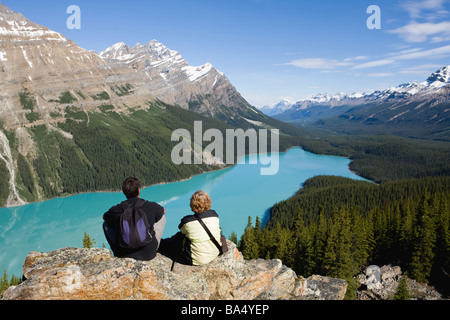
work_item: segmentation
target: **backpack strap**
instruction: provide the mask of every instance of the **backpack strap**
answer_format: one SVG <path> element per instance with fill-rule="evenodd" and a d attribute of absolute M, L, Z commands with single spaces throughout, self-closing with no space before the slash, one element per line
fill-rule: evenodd
<path fill-rule="evenodd" d="M 146 202 L 145 200 L 141 199 L 140 199 L 135 203 L 137 204 L 132 205 L 127 202 L 129 201 L 125 201 L 121 203 L 121 206 L 124 211 L 128 208 L 132 206 L 136 207 L 134 208 L 139 208 L 143 206 Z"/>
<path fill-rule="evenodd" d="M 209 236 L 212 242 L 215 244 L 219 251 L 221 256 L 223 253 L 223 249 L 222 247 L 217 241 L 212 234 L 209 229 L 202 220 L 201 218 L 200 218 L 196 215 L 194 215 L 198 221 L 202 226 L 205 230 Z"/>
<path fill-rule="evenodd" d="M 137 203 L 135 205 L 136 208 L 141 208 L 146 202 L 145 200 L 141 199 L 139 199 Z"/>

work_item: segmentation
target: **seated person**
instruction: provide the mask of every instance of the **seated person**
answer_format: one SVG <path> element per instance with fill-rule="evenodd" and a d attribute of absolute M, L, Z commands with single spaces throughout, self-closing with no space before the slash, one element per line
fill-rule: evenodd
<path fill-rule="evenodd" d="M 190 203 L 191 210 L 194 212 L 194 215 L 190 215 L 183 218 L 179 226 L 180 232 L 169 239 L 163 239 L 160 247 L 159 252 L 171 258 L 175 261 L 184 264 L 198 266 L 207 264 L 219 256 L 221 252 L 197 219 L 201 219 L 219 244 L 221 241 L 221 231 L 219 223 L 219 217 L 217 213 L 211 209 L 212 200 L 206 192 L 198 191 L 192 197 Z"/>
<path fill-rule="evenodd" d="M 127 200 L 113 207 L 104 214 L 103 218 L 105 222 L 103 226 L 106 238 L 115 256 L 121 258 L 133 258 L 137 260 L 148 261 L 154 259 L 161 241 L 162 235 L 165 227 L 166 221 L 165 215 L 166 211 L 163 207 L 153 202 L 146 201 L 140 198 L 141 185 L 139 180 L 135 178 L 128 178 L 123 184 L 122 190 L 125 195 Z M 125 209 L 129 206 L 135 206 L 139 204 L 146 215 L 152 241 L 143 247 L 133 249 L 125 248 L 119 244 L 120 218 Z"/>

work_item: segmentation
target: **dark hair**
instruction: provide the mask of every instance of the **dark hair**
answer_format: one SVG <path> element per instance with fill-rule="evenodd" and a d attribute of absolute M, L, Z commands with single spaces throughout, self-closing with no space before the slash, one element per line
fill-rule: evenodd
<path fill-rule="evenodd" d="M 127 178 L 123 184 L 122 190 L 125 195 L 128 198 L 126 199 L 134 198 L 139 196 L 139 190 L 141 187 L 141 185 L 139 179 L 135 178 Z"/>

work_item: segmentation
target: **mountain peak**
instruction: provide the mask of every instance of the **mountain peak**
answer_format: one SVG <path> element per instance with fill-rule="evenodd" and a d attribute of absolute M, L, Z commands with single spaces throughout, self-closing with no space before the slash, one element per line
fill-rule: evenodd
<path fill-rule="evenodd" d="M 125 55 L 128 54 L 131 49 L 128 45 L 121 41 L 117 43 L 106 49 L 100 53 L 100 56 L 107 58 L 113 59 L 117 59 L 122 60 Z"/>
<path fill-rule="evenodd" d="M 1 3 L 0 4 L 0 13 L 11 14 L 15 13 L 6 6 Z"/>
<path fill-rule="evenodd" d="M 5 37 L 5 38 L 14 42 L 32 41 L 34 42 L 50 40 L 53 41 L 58 41 L 67 42 L 67 39 L 61 34 L 39 25 L 29 20 L 20 13 L 17 13 L 11 10 L 6 6 L 0 3 L 0 36 Z"/>
<path fill-rule="evenodd" d="M 144 45 L 138 43 L 132 48 L 122 41 L 115 44 L 101 52 L 100 55 L 105 58 L 119 60 L 130 60 L 142 55 L 149 54 L 155 58 L 158 57 L 171 57 L 178 56 L 179 53 L 170 49 L 161 43 L 156 40 L 153 40 Z"/>
<path fill-rule="evenodd" d="M 426 81 L 430 86 L 440 86 L 438 87 L 448 84 L 450 84 L 450 65 L 443 67 L 432 74 Z"/>
<path fill-rule="evenodd" d="M 280 102 L 269 105 L 263 106 L 263 107 L 259 109 L 264 113 L 270 116 L 273 116 L 281 113 L 287 110 L 293 106 L 292 102 L 286 99 L 282 99 Z"/>

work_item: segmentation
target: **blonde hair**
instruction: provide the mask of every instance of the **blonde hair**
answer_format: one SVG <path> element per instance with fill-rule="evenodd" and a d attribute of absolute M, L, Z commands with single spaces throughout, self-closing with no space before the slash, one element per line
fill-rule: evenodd
<path fill-rule="evenodd" d="M 190 206 L 193 212 L 199 214 L 197 213 L 202 213 L 210 210 L 211 209 L 212 201 L 210 197 L 206 192 L 202 191 L 197 191 L 192 197 L 190 202 Z"/>

